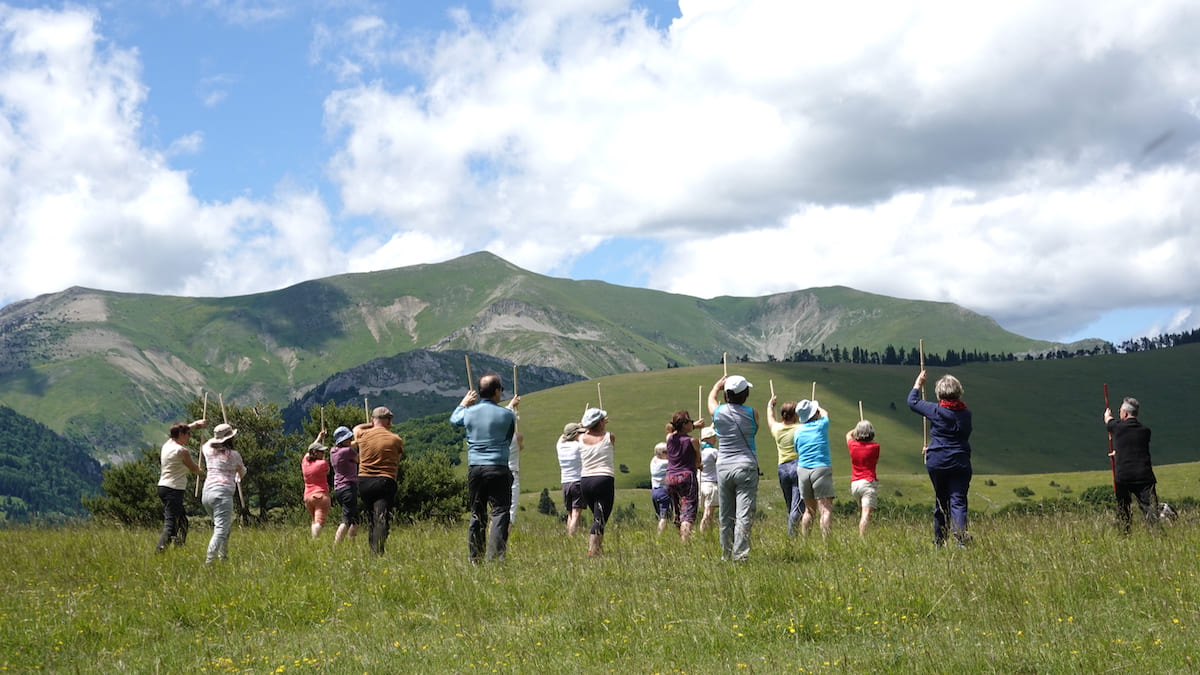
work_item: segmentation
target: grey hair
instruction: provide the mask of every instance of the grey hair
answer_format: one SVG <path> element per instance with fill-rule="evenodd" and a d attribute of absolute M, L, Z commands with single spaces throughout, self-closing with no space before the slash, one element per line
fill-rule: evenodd
<path fill-rule="evenodd" d="M 1120 409 L 1132 416 L 1137 416 L 1139 411 L 1140 405 L 1139 401 L 1135 398 L 1131 397 L 1125 397 L 1123 401 Z"/>
<path fill-rule="evenodd" d="M 956 400 L 960 399 L 963 393 L 963 388 L 961 382 L 955 377 L 951 375 L 943 375 L 937 382 L 935 386 L 935 393 L 939 399 Z"/>
<path fill-rule="evenodd" d="M 851 437 L 862 442 L 873 441 L 875 434 L 875 430 L 871 422 L 866 420 L 862 420 L 857 423 L 855 428 L 851 433 Z"/>
<path fill-rule="evenodd" d="M 664 442 L 658 442 L 654 447 L 654 452 L 655 456 L 665 455 L 667 450 L 667 444 Z"/>

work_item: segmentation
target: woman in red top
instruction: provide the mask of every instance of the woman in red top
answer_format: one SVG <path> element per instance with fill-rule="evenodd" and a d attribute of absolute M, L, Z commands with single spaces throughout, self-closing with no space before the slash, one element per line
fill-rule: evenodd
<path fill-rule="evenodd" d="M 877 482 L 876 467 L 880 450 L 879 444 L 874 442 L 875 431 L 873 425 L 867 420 L 859 421 L 855 428 L 847 432 L 846 439 L 852 466 L 851 477 L 851 495 L 861 504 L 861 517 L 859 523 L 859 535 L 864 536 L 872 513 L 877 505 Z"/>
<path fill-rule="evenodd" d="M 317 538 L 325 522 L 331 506 L 328 477 L 330 472 L 330 464 L 326 457 L 328 448 L 321 443 L 326 431 L 323 429 L 311 445 L 302 461 L 302 470 L 304 481 L 304 493 L 303 498 L 305 505 L 312 517 L 311 529 L 312 537 Z"/>

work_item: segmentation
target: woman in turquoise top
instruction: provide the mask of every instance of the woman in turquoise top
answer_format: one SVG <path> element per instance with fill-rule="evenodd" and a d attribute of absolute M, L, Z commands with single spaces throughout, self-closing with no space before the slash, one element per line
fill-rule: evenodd
<path fill-rule="evenodd" d="M 832 505 L 834 494 L 834 483 L 831 465 L 831 452 L 828 438 L 829 416 L 817 401 L 805 399 L 796 405 L 797 416 L 801 423 L 794 433 L 794 440 L 797 457 L 797 474 L 801 492 L 805 502 L 805 511 L 801 521 L 801 532 L 807 537 L 814 510 L 819 510 L 822 537 L 826 538 L 830 532 L 832 520 Z"/>

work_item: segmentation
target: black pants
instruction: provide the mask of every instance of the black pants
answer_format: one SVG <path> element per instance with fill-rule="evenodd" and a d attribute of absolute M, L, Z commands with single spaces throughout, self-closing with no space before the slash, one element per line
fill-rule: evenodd
<path fill-rule="evenodd" d="M 468 499 L 470 514 L 468 533 L 468 552 L 470 561 L 475 562 L 484 554 L 486 538 L 486 555 L 488 559 L 505 559 L 508 535 L 509 535 L 513 477 L 507 465 L 473 465 L 468 467 Z"/>
<path fill-rule="evenodd" d="M 359 477 L 358 487 L 359 493 L 368 522 L 370 550 L 375 554 L 382 555 L 385 550 L 385 544 L 390 528 L 390 516 L 394 503 L 397 490 L 397 483 L 393 478 L 378 476 Z"/>
<path fill-rule="evenodd" d="M 1154 527 L 1159 523 L 1158 503 L 1156 492 L 1156 482 L 1115 482 L 1118 523 L 1126 533 L 1130 530 L 1131 522 L 1131 508 L 1132 498 L 1136 497 L 1147 526 Z"/>
<path fill-rule="evenodd" d="M 158 495 L 163 504 L 164 526 L 157 547 L 159 551 L 163 551 L 172 540 L 176 546 L 181 546 L 185 543 L 189 528 L 189 522 L 184 509 L 184 490 L 158 485 L 157 489 Z"/>
<path fill-rule="evenodd" d="M 615 479 L 611 476 L 586 476 L 581 479 L 581 486 L 584 502 L 591 510 L 593 514 L 593 522 L 588 534 L 603 535 L 607 521 L 613 510 L 615 499 Z"/>

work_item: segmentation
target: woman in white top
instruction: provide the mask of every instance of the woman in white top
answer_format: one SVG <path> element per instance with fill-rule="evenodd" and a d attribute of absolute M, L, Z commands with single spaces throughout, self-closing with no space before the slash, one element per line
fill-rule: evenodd
<path fill-rule="evenodd" d="M 595 557 L 602 553 L 602 541 L 606 522 L 612 511 L 615 499 L 614 436 L 607 432 L 607 412 L 601 409 L 589 408 L 584 414 L 580 424 L 586 430 L 577 437 L 582 466 L 581 477 L 581 490 L 584 501 L 593 511 L 593 523 L 589 532 L 588 557 Z"/>
<path fill-rule="evenodd" d="M 565 425 L 563 433 L 558 440 L 556 447 L 560 468 L 560 475 L 564 506 L 567 513 L 567 532 L 570 537 L 577 532 L 584 504 L 581 488 L 582 465 L 577 437 L 584 430 L 578 422 L 571 422 Z"/>

